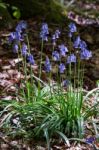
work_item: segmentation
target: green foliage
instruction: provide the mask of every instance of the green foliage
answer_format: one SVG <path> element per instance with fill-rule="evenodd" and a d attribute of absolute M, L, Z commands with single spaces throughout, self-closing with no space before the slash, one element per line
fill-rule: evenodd
<path fill-rule="evenodd" d="M 20 19 L 21 15 L 21 14 L 20 10 L 16 7 L 13 6 L 12 8 L 13 12 L 13 16 L 17 19 Z"/>
<path fill-rule="evenodd" d="M 97 87 L 99 87 L 99 80 L 97 80 L 96 85 L 97 83 Z"/>
<path fill-rule="evenodd" d="M 4 128 L 10 126 L 10 133 L 7 133 L 14 136 L 18 134 L 19 133 L 24 138 L 30 138 L 30 139 L 34 137 L 38 138 L 42 138 L 42 137 L 46 138 L 48 147 L 50 147 L 50 142 L 53 137 L 57 136 L 61 137 L 69 146 L 69 138 L 71 137 L 78 138 L 76 137 L 83 138 L 85 130 L 85 121 L 90 121 L 91 117 L 98 114 L 99 107 L 99 103 L 98 102 L 94 104 L 91 106 L 88 105 L 83 102 L 83 96 L 81 92 L 76 92 L 72 90 L 71 92 L 67 91 L 67 93 L 65 93 L 61 90 L 57 89 L 53 94 L 49 96 L 49 92 L 46 88 L 50 90 L 50 87 L 44 87 L 43 89 L 39 91 L 39 95 L 37 90 L 36 94 L 32 97 L 31 97 L 28 91 L 29 96 L 32 98 L 32 101 L 21 101 L 22 99 L 20 98 L 19 102 L 13 101 L 2 101 L 0 102 L 1 106 L 6 107 L 0 112 L 0 116 L 3 116 L 6 111 L 7 115 L 4 118 L 1 123 L 1 127 Z M 36 88 L 31 90 L 29 83 L 27 87 L 29 91 L 35 91 L 38 89 Z M 13 120 L 19 118 L 17 124 L 13 123 L 12 125 Z M 27 93 L 25 93 L 26 95 L 25 99 L 26 97 L 27 99 Z M 15 132 L 13 132 L 14 127 L 15 128 Z"/>
<path fill-rule="evenodd" d="M 5 9 L 6 8 L 6 4 L 1 1 L 0 2 L 0 9 L 4 8 Z"/>
<path fill-rule="evenodd" d="M 0 9 L 3 10 L 1 9 L 6 9 L 7 13 L 8 12 L 8 8 L 7 10 L 8 6 L 9 8 L 12 12 L 9 12 L 9 14 L 10 14 L 14 17 L 17 19 L 19 19 L 21 17 L 21 13 L 18 7 L 12 6 L 11 7 L 8 3 L 1 1 L 0 2 Z M 13 14 L 11 14 L 11 13 L 12 13 Z"/>

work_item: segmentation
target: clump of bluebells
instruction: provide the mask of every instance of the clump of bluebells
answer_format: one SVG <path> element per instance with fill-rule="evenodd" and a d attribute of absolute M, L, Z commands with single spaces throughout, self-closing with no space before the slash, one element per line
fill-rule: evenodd
<path fill-rule="evenodd" d="M 58 72 L 62 73 L 62 74 L 67 72 L 69 71 L 65 68 L 68 68 L 69 65 L 70 71 L 73 64 L 77 65 L 78 61 L 81 62 L 81 61 L 90 59 L 92 57 L 92 53 L 89 49 L 88 51 L 88 47 L 85 41 L 83 41 L 79 35 L 75 36 L 76 31 L 77 33 L 77 28 L 75 24 L 74 23 L 70 23 L 68 27 L 68 32 L 69 38 L 70 38 L 73 45 L 73 49 L 75 49 L 76 50 L 72 51 L 63 43 L 62 43 L 59 45 L 57 45 L 57 41 L 60 37 L 61 32 L 60 31 L 58 28 L 51 37 L 52 42 L 52 46 L 54 46 L 54 50 L 52 47 L 52 56 L 51 60 L 50 60 L 47 55 L 45 59 L 44 67 L 46 73 L 51 73 L 53 69 L 53 65 L 52 61 L 55 61 L 58 66 Z M 27 23 L 24 21 L 20 21 L 18 25 L 16 27 L 14 32 L 10 33 L 9 37 L 9 41 L 12 45 L 14 54 L 15 53 L 17 53 L 24 58 L 31 64 L 29 65 L 33 65 L 35 64 L 35 60 L 34 59 L 33 54 L 30 53 L 30 47 L 26 42 L 28 43 L 28 41 L 26 41 L 27 31 Z M 43 65 L 42 67 L 42 62 L 44 59 L 42 56 L 43 50 L 44 42 L 48 42 L 49 31 L 48 24 L 43 22 L 40 31 L 40 35 L 39 35 L 42 42 L 41 47 L 41 51 L 40 68 L 40 75 L 39 77 L 41 78 L 42 71 Z M 68 77 L 66 77 L 66 81 L 67 79 Z M 70 74 L 66 75 L 68 76 Z M 80 67 L 79 69 L 81 69 Z"/>
<path fill-rule="evenodd" d="M 24 35 L 23 37 L 24 33 L 24 32 L 27 28 L 27 23 L 24 21 L 20 21 L 18 25 L 16 26 L 15 31 L 10 33 L 9 38 L 9 42 L 12 42 L 10 43 L 15 42 L 23 41 L 24 39 Z"/>
<path fill-rule="evenodd" d="M 9 38 L 8 40 L 11 45 L 12 43 L 13 52 L 18 54 L 19 55 L 18 57 L 20 56 L 26 58 L 27 61 L 32 65 L 36 64 L 35 63 L 33 55 L 31 54 L 30 53 L 29 45 L 24 42 L 27 42 L 28 44 L 28 41 L 26 41 L 27 33 L 27 23 L 24 21 L 20 21 L 17 26 L 16 25 L 15 31 L 10 33 Z"/>
<path fill-rule="evenodd" d="M 66 47 L 64 43 L 63 43 L 59 45 L 57 45 L 57 38 L 60 38 L 60 34 L 59 30 L 56 30 L 55 34 L 52 35 L 52 42 L 53 40 L 52 44 L 54 45 L 54 49 L 56 50 L 52 50 L 52 58 L 53 59 L 49 61 L 51 62 L 52 60 L 55 61 L 57 63 L 58 67 L 58 71 L 61 73 L 66 73 L 67 71 L 66 67 L 67 69 L 69 66 L 70 70 L 68 71 L 72 70 L 73 64 L 76 66 L 77 66 L 78 61 L 80 63 L 79 66 L 80 68 L 78 68 L 79 71 L 80 73 L 81 66 L 82 68 L 81 63 L 83 60 L 87 60 L 91 58 L 92 57 L 92 53 L 89 49 L 88 51 L 88 47 L 85 41 L 82 40 L 79 35 L 75 36 L 76 31 L 77 33 L 77 28 L 75 24 L 74 23 L 70 23 L 68 27 L 69 29 L 69 34 L 68 34 L 70 38 L 73 45 L 73 50 L 74 48 L 73 52 L 70 48 L 70 51 L 67 45 Z M 48 67 L 49 72 L 48 70 L 47 72 L 47 65 L 45 70 L 47 73 L 52 71 L 53 69 L 53 64 L 50 68 L 50 71 L 49 68 L 49 64 Z M 63 61 L 62 63 L 64 57 L 65 59 L 64 63 Z M 48 26 L 46 26 L 47 28 L 47 32 L 48 30 Z M 82 76 L 81 73 L 80 75 Z M 48 31 L 47 33 L 49 33 Z M 76 67 L 75 68 L 77 69 Z"/>
<path fill-rule="evenodd" d="M 42 71 L 49 77 L 53 79 L 53 70 L 56 66 L 57 73 L 56 71 L 55 76 L 58 84 L 56 84 L 58 88 L 54 89 L 54 85 L 49 83 L 46 87 L 42 88 L 42 86 L 38 86 L 36 90 L 34 89 L 30 89 L 31 85 L 35 83 L 33 82 L 27 85 L 27 92 L 25 96 L 27 100 L 27 95 L 31 97 L 32 101 L 27 102 L 27 106 L 29 103 L 30 111 L 28 106 L 24 108 L 29 110 L 27 110 L 27 114 L 32 115 L 29 117 L 35 119 L 31 121 L 25 118 L 22 121 L 26 119 L 25 125 L 29 123 L 33 124 L 37 123 L 35 128 L 33 126 L 33 134 L 40 134 L 44 133 L 44 138 L 46 134 L 47 143 L 48 143 L 49 137 L 53 137 L 53 133 L 61 135 L 67 142 L 66 134 L 69 137 L 73 136 L 74 137 L 78 137 L 82 138 L 84 134 L 83 130 L 84 124 L 84 120 L 89 117 L 88 113 L 92 114 L 91 113 L 89 108 L 82 114 L 83 108 L 84 110 L 83 103 L 83 94 L 82 90 L 84 73 L 84 68 L 82 66 L 85 60 L 89 60 L 92 56 L 92 52 L 89 50 L 87 45 L 85 41 L 81 39 L 80 35 L 74 34 L 77 32 L 77 28 L 74 23 L 70 23 L 68 27 L 68 37 L 73 47 L 69 48 L 68 44 L 62 42 L 59 46 L 57 41 L 60 37 L 61 32 L 57 29 L 50 37 L 48 25 L 47 23 L 43 23 L 41 27 L 39 37 L 41 41 L 41 57 L 40 62 L 38 65 L 40 70 L 39 74 L 38 82 L 42 81 L 41 77 Z M 12 42 L 13 52 L 24 58 L 31 66 L 35 65 L 36 61 L 31 53 L 29 42 L 26 37 L 27 35 L 27 26 L 26 22 L 22 21 L 16 26 L 15 32 L 10 33 L 9 40 L 11 44 Z M 48 42 L 51 41 L 51 47 L 52 51 L 50 56 L 44 56 L 42 55 L 45 42 Z M 25 110 L 20 114 L 26 118 Z M 64 95 L 64 89 L 67 90 Z M 29 95 L 32 90 L 32 95 L 33 96 Z M 30 132 L 32 132 L 31 127 L 30 128 Z M 78 82 L 77 86 L 74 85 Z M 75 88 L 77 88 L 76 93 Z M 85 141 L 88 143 L 88 140 Z M 26 93 L 26 88 L 25 91 Z M 24 105 L 22 108 L 23 109 Z M 27 127 L 26 130 L 27 132 Z"/>

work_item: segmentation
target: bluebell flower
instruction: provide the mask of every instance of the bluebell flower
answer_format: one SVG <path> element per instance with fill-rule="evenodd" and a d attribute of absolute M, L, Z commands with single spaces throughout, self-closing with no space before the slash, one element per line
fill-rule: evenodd
<path fill-rule="evenodd" d="M 52 40 L 56 40 L 56 37 L 54 33 L 52 36 Z"/>
<path fill-rule="evenodd" d="M 48 35 L 49 34 L 48 25 L 47 23 L 42 23 L 41 31 L 42 31 Z"/>
<path fill-rule="evenodd" d="M 81 40 L 79 46 L 80 49 L 82 50 L 88 47 L 87 46 L 87 45 L 85 41 Z"/>
<path fill-rule="evenodd" d="M 22 55 L 25 56 L 26 56 L 28 47 L 27 46 L 25 43 L 22 45 L 22 50 L 21 48 L 22 52 Z"/>
<path fill-rule="evenodd" d="M 58 39 L 61 33 L 58 29 L 55 31 L 55 35 L 56 39 Z"/>
<path fill-rule="evenodd" d="M 14 44 L 13 47 L 13 51 L 14 53 L 18 53 L 18 48 L 19 50 L 18 44 Z"/>
<path fill-rule="evenodd" d="M 18 41 L 22 41 L 23 40 L 20 33 L 19 32 L 15 32 L 16 36 L 16 40 Z"/>
<path fill-rule="evenodd" d="M 70 23 L 69 26 L 69 32 L 68 36 L 71 38 L 74 32 L 77 32 L 77 29 L 75 23 Z"/>
<path fill-rule="evenodd" d="M 71 55 L 67 57 L 67 62 L 68 64 L 74 62 L 75 64 L 76 60 L 76 56 L 73 54 L 71 54 Z"/>
<path fill-rule="evenodd" d="M 26 29 L 27 27 L 27 23 L 24 21 L 20 21 L 17 26 L 16 29 L 17 32 L 21 33 L 23 29 Z"/>
<path fill-rule="evenodd" d="M 27 57 L 28 62 L 32 65 L 36 64 L 35 63 L 35 61 L 33 55 L 29 54 Z"/>
<path fill-rule="evenodd" d="M 11 33 L 10 33 L 9 37 L 9 41 L 10 43 L 14 41 L 14 40 L 18 41 L 22 40 L 21 35 L 19 32 L 13 32 Z"/>
<path fill-rule="evenodd" d="M 68 87 L 70 85 L 70 81 L 66 79 L 67 80 L 63 80 L 62 85 L 64 87 Z"/>
<path fill-rule="evenodd" d="M 72 33 L 77 31 L 77 29 L 75 23 L 70 23 L 69 26 L 69 31 Z"/>
<path fill-rule="evenodd" d="M 16 32 L 11 32 L 9 36 L 9 41 L 11 44 L 12 41 L 16 39 Z"/>
<path fill-rule="evenodd" d="M 45 69 L 45 70 L 48 74 L 51 70 L 52 69 L 50 61 L 48 57 L 47 57 L 44 65 Z"/>
<path fill-rule="evenodd" d="M 56 40 L 59 38 L 60 34 L 60 30 L 59 32 L 58 28 L 52 36 L 52 41 L 53 45 L 56 45 Z"/>
<path fill-rule="evenodd" d="M 66 46 L 63 45 L 65 44 L 63 44 L 59 45 L 59 47 L 61 56 L 66 56 L 66 52 L 68 52 L 68 50 Z"/>
<path fill-rule="evenodd" d="M 81 40 L 79 35 L 74 42 L 74 45 L 73 43 L 74 48 L 79 48 L 79 47 Z"/>
<path fill-rule="evenodd" d="M 89 137 L 91 138 L 87 138 L 85 141 L 86 143 L 91 144 L 97 139 L 94 137 Z"/>
<path fill-rule="evenodd" d="M 40 38 L 44 41 L 48 41 L 48 38 L 46 34 L 41 31 L 40 34 Z"/>
<path fill-rule="evenodd" d="M 11 33 L 10 33 L 9 37 L 9 41 L 10 43 L 14 41 L 14 40 L 18 41 L 22 41 L 23 40 L 21 32 L 22 32 L 22 30 L 27 28 L 27 23 L 24 21 L 20 21 L 16 28 L 16 31 Z"/>
<path fill-rule="evenodd" d="M 60 59 L 59 53 L 57 51 L 53 51 L 52 54 L 53 58 L 55 61 L 59 61 Z"/>
<path fill-rule="evenodd" d="M 64 64 L 62 62 L 59 66 L 59 71 L 60 73 L 64 73 L 64 72 L 66 68 Z"/>
<path fill-rule="evenodd" d="M 80 55 L 81 59 L 86 59 L 87 60 L 92 57 L 92 52 L 86 49 L 85 49 L 81 50 L 81 51 Z"/>
<path fill-rule="evenodd" d="M 43 23 L 41 28 L 40 37 L 43 41 L 48 41 L 48 37 L 47 37 L 49 33 L 48 26 L 46 23 Z"/>

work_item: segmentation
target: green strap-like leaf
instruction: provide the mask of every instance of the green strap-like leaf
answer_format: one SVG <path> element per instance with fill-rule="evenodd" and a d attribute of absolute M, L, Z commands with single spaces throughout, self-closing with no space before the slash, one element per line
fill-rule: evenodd
<path fill-rule="evenodd" d="M 57 131 L 55 132 L 58 133 L 65 141 L 68 146 L 69 147 L 70 147 L 70 143 L 68 139 L 65 135 L 66 134 L 61 133 L 63 132 Z"/>

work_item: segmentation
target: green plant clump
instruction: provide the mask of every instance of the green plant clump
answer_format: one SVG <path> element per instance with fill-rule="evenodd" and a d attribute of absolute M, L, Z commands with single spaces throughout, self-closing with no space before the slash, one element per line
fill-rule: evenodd
<path fill-rule="evenodd" d="M 45 55 L 43 59 L 43 50 L 44 44 L 48 41 L 49 37 L 48 25 L 45 23 L 42 24 L 40 35 L 41 41 L 41 56 L 39 70 L 39 77 L 35 76 L 33 69 L 36 63 L 32 54 L 31 53 L 29 41 L 27 33 L 27 24 L 23 21 L 21 21 L 16 28 L 16 31 L 11 33 L 9 37 L 10 42 L 12 45 L 14 54 L 17 52 L 18 58 L 22 57 L 22 64 L 24 72 L 24 80 L 21 81 L 21 86 L 16 94 L 18 101 L 0 101 L 1 106 L 0 115 L 3 119 L 1 119 L 0 128 L 4 130 L 8 135 L 19 136 L 24 139 L 24 138 L 28 138 L 32 139 L 34 137 L 38 139 L 42 139 L 42 137 L 46 139 L 48 148 L 48 149 L 52 148 L 50 144 L 52 139 L 60 137 L 66 142 L 68 146 L 70 145 L 69 141 L 73 138 L 83 139 L 85 135 L 86 125 L 85 127 L 87 121 L 92 123 L 92 119 L 99 114 L 99 103 L 97 98 L 92 105 L 89 105 L 89 99 L 95 91 L 99 94 L 99 87 L 97 90 L 90 92 L 85 96 L 83 89 L 84 69 L 84 61 L 89 59 L 92 55 L 91 51 L 89 51 L 85 42 L 78 36 L 77 29 L 74 23 L 70 23 L 68 27 L 70 45 L 70 49 L 63 44 L 57 46 L 58 39 L 60 38 L 60 31 L 56 30 L 52 37 L 52 49 L 53 49 L 51 57 L 46 56 Z M 48 83 L 42 82 L 42 71 L 43 67 L 46 73 L 49 78 Z M 54 64 L 57 70 L 56 75 L 56 83 L 50 82 L 53 77 L 53 70 Z M 98 129 L 95 123 L 94 124 L 96 136 L 98 133 Z M 19 72 L 21 67 L 19 63 Z M 56 51 L 56 48 L 60 50 Z"/>

